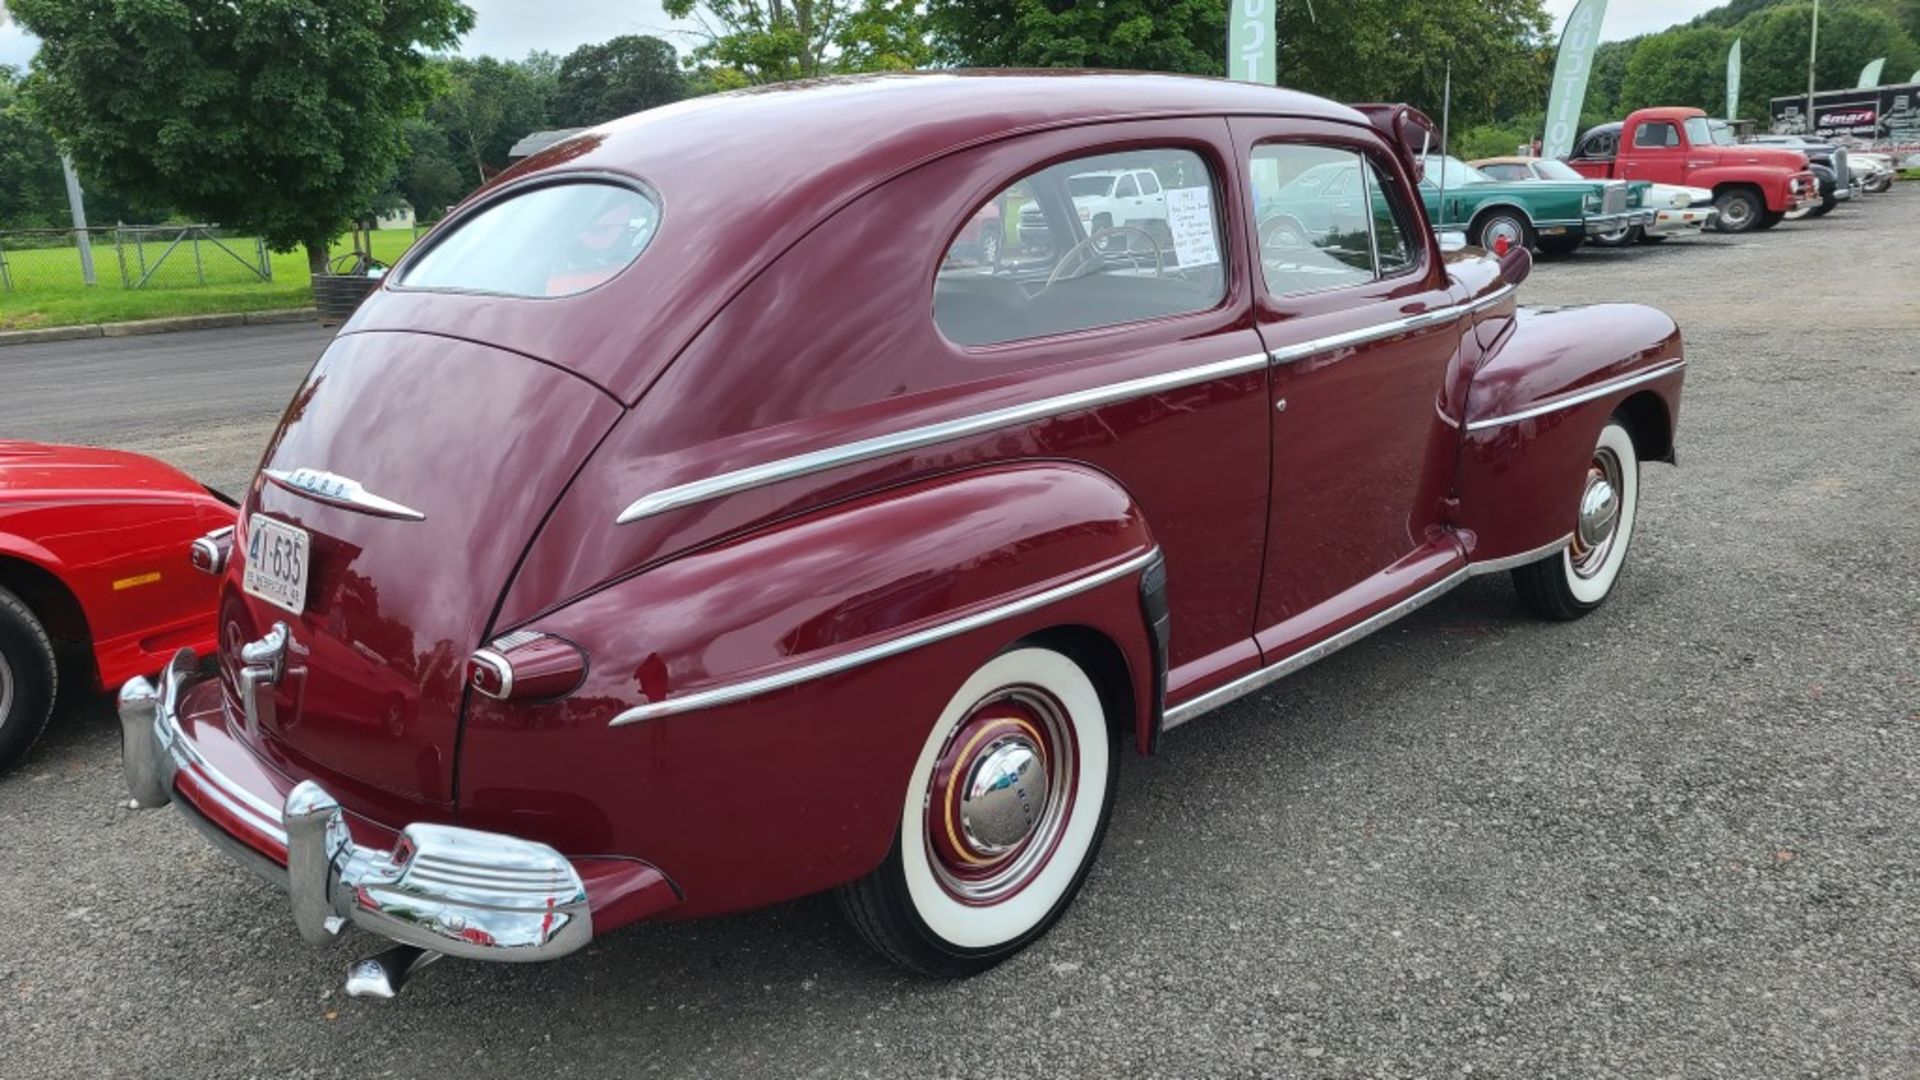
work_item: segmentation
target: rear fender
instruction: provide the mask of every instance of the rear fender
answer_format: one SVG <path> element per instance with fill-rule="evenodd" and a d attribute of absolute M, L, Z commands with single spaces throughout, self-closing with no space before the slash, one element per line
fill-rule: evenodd
<path fill-rule="evenodd" d="M 459 798 L 461 823 L 540 839 L 571 855 L 618 854 L 647 859 L 681 885 L 688 901 L 673 917 L 719 913 L 803 895 L 859 877 L 880 863 L 900 825 L 901 797 L 929 725 L 965 678 L 996 653 L 1035 634 L 1092 646 L 1083 663 L 1125 683 L 1107 698 L 1131 713 L 1118 721 L 1150 741 L 1159 672 L 1142 582 L 1158 555 L 1143 515 L 1123 487 L 1102 472 L 1062 462 L 1027 462 L 955 473 L 847 501 L 690 553 L 612 585 L 521 627 L 574 641 L 588 657 L 589 671 L 574 693 L 556 702 L 507 704 L 470 694 L 460 757 Z"/>
<path fill-rule="evenodd" d="M 1680 333 L 1666 314 L 1645 306 L 1612 304 L 1544 311 L 1523 309 L 1485 321 L 1479 329 L 1488 350 L 1472 376 L 1456 473 L 1457 523 L 1475 563 L 1503 559 L 1548 549 L 1572 534 L 1581 482 L 1602 428 L 1617 410 L 1629 417 L 1642 459 L 1670 460 L 1684 372 Z"/>

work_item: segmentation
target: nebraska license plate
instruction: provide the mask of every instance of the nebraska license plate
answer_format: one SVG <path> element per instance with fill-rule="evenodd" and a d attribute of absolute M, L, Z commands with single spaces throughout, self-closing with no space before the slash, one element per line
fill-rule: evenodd
<path fill-rule="evenodd" d="M 250 518 L 247 555 L 242 584 L 245 592 L 296 615 L 303 613 L 307 590 L 309 566 L 310 534 L 305 530 L 256 514 Z"/>

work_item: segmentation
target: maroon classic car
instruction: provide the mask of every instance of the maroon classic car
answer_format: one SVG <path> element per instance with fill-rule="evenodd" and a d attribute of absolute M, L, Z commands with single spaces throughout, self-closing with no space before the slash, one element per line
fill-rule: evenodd
<path fill-rule="evenodd" d="M 1642 460 L 1670 460 L 1685 359 L 1672 321 L 1636 305 L 1534 312 L 1515 306 L 1528 255 L 1441 251 L 1414 188 L 1431 124 L 1405 106 L 1356 107 L 1241 83 L 1149 75 L 949 73 L 830 81 L 685 101 L 589 131 L 521 164 L 467 202 L 395 268 L 320 358 L 270 443 L 222 567 L 219 651 L 205 663 L 183 650 L 156 684 L 136 678 L 121 693 L 127 779 L 139 805 L 174 804 L 219 843 L 289 891 L 295 925 L 316 943 L 357 925 L 391 947 L 349 969 L 350 991 L 384 995 L 433 957 L 544 961 L 630 922 L 716 915 L 835 889 L 856 928 L 890 959 L 935 977 L 977 973 L 1030 943 L 1058 918 L 1088 874 L 1114 801 L 1118 756 L 1364 636 L 1478 574 L 1512 570 L 1524 603 L 1552 619 L 1579 617 L 1609 597 L 1631 542 Z M 1369 197 L 1321 232 L 1261 246 L 1255 197 L 1329 161 L 1358 165 Z M 989 203 L 1044 220 L 1050 242 L 995 261 L 951 256 Z M 1075 193 L 1075 177 L 1148 173 L 1155 198 Z"/>

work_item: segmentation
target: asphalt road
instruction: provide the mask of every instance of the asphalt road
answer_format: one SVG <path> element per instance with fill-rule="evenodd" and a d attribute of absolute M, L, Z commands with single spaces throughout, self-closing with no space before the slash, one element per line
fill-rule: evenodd
<path fill-rule="evenodd" d="M 316 953 L 296 940 L 282 898 L 229 863 L 172 815 L 122 810 L 116 728 L 103 698 L 62 719 L 22 769 L 0 780 L 0 1075 L 711 1076 L 1920 1076 L 1920 302 L 1920 183 L 1854 208 L 1750 238 L 1708 237 L 1622 252 L 1588 251 L 1540 266 L 1522 296 L 1536 305 L 1627 298 L 1666 306 L 1688 331 L 1690 364 L 1677 470 L 1649 465 L 1632 560 L 1610 605 L 1578 625 L 1545 625 L 1518 614 L 1505 579 L 1482 579 L 1381 634 L 1171 736 L 1160 758 L 1127 761 L 1108 843 L 1079 903 L 1043 942 L 987 976 L 952 986 L 906 978 L 866 953 L 823 898 L 704 924 L 633 927 L 555 965 L 510 968 L 443 962 L 389 1006 L 343 1000 L 338 978 L 360 943 Z M 112 443 L 160 453 L 227 484 L 247 475 L 266 431 L 321 340 L 313 330 L 263 330 L 0 351 L 0 432 Z"/>

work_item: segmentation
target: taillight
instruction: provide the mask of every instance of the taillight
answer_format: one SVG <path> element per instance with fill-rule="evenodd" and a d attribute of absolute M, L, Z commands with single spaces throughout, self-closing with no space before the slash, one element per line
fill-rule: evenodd
<path fill-rule="evenodd" d="M 476 692 L 495 699 L 509 701 L 536 701 L 563 698 L 579 687 L 587 672 L 587 659 L 583 651 L 571 641 L 537 631 L 524 630 L 501 636 L 473 654 L 467 663 L 467 682 Z"/>

